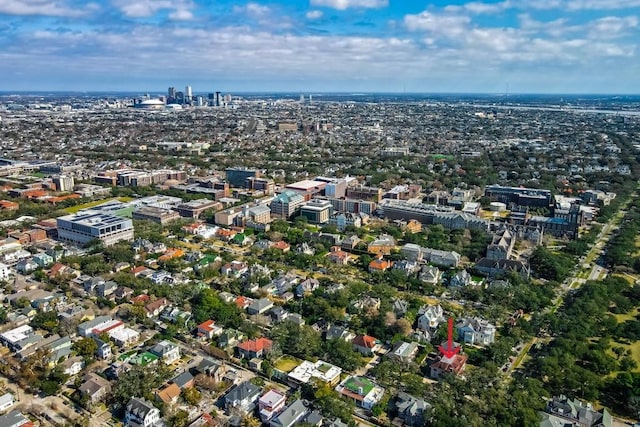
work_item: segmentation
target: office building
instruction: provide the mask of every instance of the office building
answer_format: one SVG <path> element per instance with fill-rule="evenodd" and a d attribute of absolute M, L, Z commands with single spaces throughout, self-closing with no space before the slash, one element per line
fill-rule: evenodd
<path fill-rule="evenodd" d="M 134 237 L 134 231 L 132 220 L 98 212 L 88 210 L 57 218 L 58 238 L 63 241 L 82 246 L 97 239 L 101 241 L 105 246 L 109 246 L 121 241 L 132 241 Z"/>
<path fill-rule="evenodd" d="M 485 188 L 484 195 L 492 201 L 502 202 L 506 204 L 513 204 L 521 206 L 539 207 L 543 207 L 547 208 L 551 206 L 552 200 L 552 196 L 551 191 L 544 189 L 539 189 L 515 187 L 506 187 L 498 185 L 490 185 Z"/>
<path fill-rule="evenodd" d="M 184 98 L 185 103 L 189 103 L 191 102 L 193 97 L 192 90 L 191 86 L 186 85 L 188 86 L 185 87 Z"/>
<path fill-rule="evenodd" d="M 294 191 L 304 196 L 305 201 L 310 201 L 314 196 L 323 195 L 327 183 L 322 181 L 308 180 L 304 180 L 302 181 L 296 182 L 285 186 L 286 189 Z"/>
<path fill-rule="evenodd" d="M 327 183 L 325 190 L 325 196 L 332 198 L 342 198 L 346 196 L 347 184 L 347 179 L 338 179 Z"/>
<path fill-rule="evenodd" d="M 298 212 L 301 207 L 305 202 L 304 196 L 292 190 L 285 190 L 275 197 L 270 204 L 271 214 L 274 218 L 288 219 Z"/>
<path fill-rule="evenodd" d="M 379 203 L 382 198 L 383 192 L 382 188 L 362 186 L 353 187 L 347 188 L 346 194 L 346 198 L 367 200 Z"/>
<path fill-rule="evenodd" d="M 300 211 L 300 215 L 306 217 L 309 223 L 316 224 L 324 224 L 328 222 L 331 216 L 332 212 L 332 204 L 328 200 L 318 199 L 313 199 L 307 203 L 302 206 Z"/>
<path fill-rule="evenodd" d="M 245 180 L 248 178 L 259 178 L 261 174 L 259 170 L 238 167 L 234 168 L 226 168 L 226 180 L 230 186 L 238 188 L 245 188 Z"/>
<path fill-rule="evenodd" d="M 168 90 L 168 100 L 175 100 L 177 92 L 176 91 L 175 87 L 169 87 Z"/>
<path fill-rule="evenodd" d="M 173 210 L 156 207 L 149 206 L 145 206 L 135 210 L 132 214 L 132 219 L 137 220 L 147 220 L 163 225 L 180 218 L 180 214 Z"/>
<path fill-rule="evenodd" d="M 265 195 L 270 195 L 274 194 L 275 190 L 275 183 L 272 179 L 266 178 L 262 178 L 250 177 L 245 179 L 245 188 L 249 190 L 260 191 L 264 192 Z"/>
<path fill-rule="evenodd" d="M 218 210 L 222 209 L 222 204 L 216 201 L 204 198 L 202 199 L 193 200 L 179 205 L 176 208 L 180 216 L 184 217 L 197 219 L 201 214 L 207 210 Z"/>
<path fill-rule="evenodd" d="M 59 175 L 52 178 L 52 181 L 55 186 L 55 190 L 59 192 L 68 192 L 73 191 L 74 187 L 74 178 L 71 176 Z"/>

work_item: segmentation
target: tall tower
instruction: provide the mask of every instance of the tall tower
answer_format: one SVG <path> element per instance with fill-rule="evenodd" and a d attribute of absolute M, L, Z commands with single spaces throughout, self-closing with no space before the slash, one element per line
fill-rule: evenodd
<path fill-rule="evenodd" d="M 190 103 L 192 100 L 193 95 L 192 94 L 192 90 L 191 86 L 187 85 L 185 88 L 185 102 Z"/>
<path fill-rule="evenodd" d="M 175 87 L 169 87 L 168 90 L 168 98 L 171 99 L 175 99 L 176 97 L 176 91 Z"/>

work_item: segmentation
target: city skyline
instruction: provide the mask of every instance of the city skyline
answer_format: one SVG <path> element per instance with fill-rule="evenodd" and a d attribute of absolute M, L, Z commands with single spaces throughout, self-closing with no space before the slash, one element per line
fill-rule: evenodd
<path fill-rule="evenodd" d="M 506 0 L 485 2 L 369 0 L 250 1 L 244 2 L 221 0 L 212 5 L 198 0 L 165 1 L 161 0 L 101 0 L 90 3 L 73 0 L 11 0 L 0 4 L 0 74 L 4 75 L 0 90 L 30 91 L 43 90 L 108 91 L 155 90 L 172 86 L 192 85 L 194 93 L 221 89 L 232 93 L 253 91 L 461 93 L 639 93 L 640 69 L 638 54 L 640 0 L 556 0 L 543 2 Z"/>

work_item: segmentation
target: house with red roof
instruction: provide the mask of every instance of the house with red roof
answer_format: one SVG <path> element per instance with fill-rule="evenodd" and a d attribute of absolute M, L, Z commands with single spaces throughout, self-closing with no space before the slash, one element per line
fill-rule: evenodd
<path fill-rule="evenodd" d="M 135 305 L 136 304 L 145 304 L 149 302 L 150 300 L 150 296 L 146 294 L 142 294 L 137 296 L 136 296 L 131 299 L 131 303 Z"/>
<path fill-rule="evenodd" d="M 384 272 L 391 268 L 393 265 L 393 261 L 382 259 L 384 258 L 380 257 L 370 262 L 368 268 L 370 273 L 377 272 Z"/>
<path fill-rule="evenodd" d="M 278 249 L 284 252 L 288 252 L 290 250 L 290 246 L 287 242 L 280 240 L 282 241 L 275 242 L 272 246 L 272 248 Z"/>
<path fill-rule="evenodd" d="M 147 317 L 149 318 L 158 316 L 169 304 L 168 300 L 165 298 L 160 298 L 146 305 L 145 304 L 145 309 Z"/>
<path fill-rule="evenodd" d="M 236 346 L 238 354 L 240 358 L 245 358 L 249 359 L 258 358 L 262 358 L 264 354 L 268 353 L 271 350 L 273 343 L 270 339 L 263 337 L 257 339 L 244 341 Z"/>
<path fill-rule="evenodd" d="M 371 336 L 367 335 L 359 335 L 351 341 L 355 350 L 363 355 L 368 357 L 373 356 L 374 353 L 380 349 L 381 345 L 379 341 L 375 338 Z"/>
<path fill-rule="evenodd" d="M 329 261 L 335 264 L 341 265 L 345 265 L 349 263 L 351 256 L 348 252 L 343 251 L 339 246 L 333 246 L 328 256 Z"/>
<path fill-rule="evenodd" d="M 198 325 L 197 330 L 197 334 L 199 337 L 203 337 L 210 340 L 215 336 L 219 335 L 223 332 L 223 328 L 219 325 L 215 325 L 215 321 L 210 319 Z"/>

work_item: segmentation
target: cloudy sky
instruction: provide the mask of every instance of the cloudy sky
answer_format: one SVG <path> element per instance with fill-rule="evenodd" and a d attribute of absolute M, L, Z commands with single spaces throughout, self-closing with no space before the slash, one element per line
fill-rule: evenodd
<path fill-rule="evenodd" d="M 217 90 L 225 91 L 464 92 L 503 93 L 508 85 L 510 93 L 640 93 L 640 0 L 502 0 L 498 1 L 378 0 L 257 0 L 248 2 L 224 0 L 0 0 L 0 90 L 109 90 L 164 91 L 169 86 L 183 87 L 189 83 L 197 94 Z"/>

